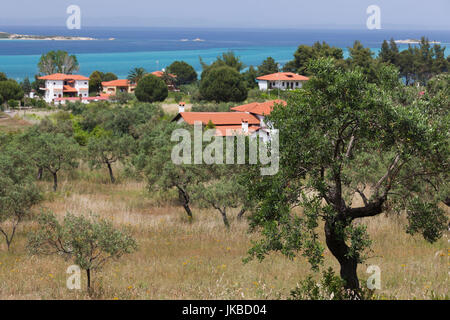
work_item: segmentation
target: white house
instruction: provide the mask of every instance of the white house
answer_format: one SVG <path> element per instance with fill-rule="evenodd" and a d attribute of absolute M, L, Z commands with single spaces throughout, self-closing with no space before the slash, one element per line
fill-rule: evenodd
<path fill-rule="evenodd" d="M 285 90 L 301 88 L 303 83 L 309 80 L 308 77 L 293 73 L 289 72 L 278 72 L 280 73 L 275 73 L 263 76 L 256 78 L 261 91 L 265 91 L 275 89 Z"/>
<path fill-rule="evenodd" d="M 179 108 L 179 113 L 173 120 L 180 124 L 185 123 L 192 125 L 196 122 L 200 122 L 205 126 L 211 123 L 215 126 L 217 136 L 226 136 L 244 134 L 249 135 L 253 138 L 259 137 L 262 141 L 266 142 L 270 140 L 271 133 L 274 128 L 267 120 L 266 116 L 270 114 L 275 105 L 287 106 L 286 101 L 280 100 L 273 100 L 261 103 L 256 102 L 231 108 L 232 112 L 185 112 L 184 107 L 184 103 L 180 103 Z"/>
<path fill-rule="evenodd" d="M 89 97 L 89 78 L 79 75 L 69 75 L 57 73 L 57 74 L 48 75 L 38 78 L 41 80 L 45 80 L 45 88 L 39 88 L 45 91 L 44 100 L 48 103 L 64 100 L 64 98 L 79 98 L 82 100 Z"/>

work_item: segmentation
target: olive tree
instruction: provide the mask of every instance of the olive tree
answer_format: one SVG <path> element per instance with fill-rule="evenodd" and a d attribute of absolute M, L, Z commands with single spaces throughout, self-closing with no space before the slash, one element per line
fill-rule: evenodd
<path fill-rule="evenodd" d="M 137 243 L 127 232 L 116 229 L 111 222 L 93 215 L 86 217 L 82 215 L 78 216 L 68 213 L 60 224 L 53 212 L 42 212 L 38 218 L 38 228 L 29 234 L 28 241 L 28 249 L 30 254 L 39 255 L 50 255 L 55 254 L 63 257 L 67 260 L 72 259 L 74 263 L 87 272 L 87 289 L 91 290 L 91 271 L 98 270 L 102 268 L 106 262 L 114 259 L 118 259 L 124 255 L 131 253 L 137 250 Z"/>
<path fill-rule="evenodd" d="M 47 133 L 43 133 L 39 135 L 31 137 L 28 148 L 29 155 L 38 168 L 43 168 L 52 174 L 53 178 L 53 190 L 56 191 L 58 186 L 58 173 L 62 170 L 74 168 L 78 166 L 78 160 L 80 156 L 80 147 L 73 138 L 69 138 L 60 133 L 55 134 Z"/>
<path fill-rule="evenodd" d="M 323 248 L 318 236 L 319 219 L 323 220 L 326 245 L 340 265 L 340 275 L 345 282 L 346 288 L 357 291 L 359 287 L 357 267 L 366 257 L 365 251 L 371 243 L 364 226 L 364 218 L 377 216 L 388 210 L 407 215 L 409 222 L 408 233 L 420 233 L 430 242 L 436 241 L 445 229 L 448 219 L 438 203 L 443 199 L 441 190 L 448 190 L 449 156 L 449 109 L 429 114 L 430 105 L 415 98 L 411 103 L 403 104 L 399 98 L 404 86 L 398 79 L 398 75 L 394 68 L 385 65 L 377 71 L 378 83 L 370 83 L 360 69 L 345 72 L 332 58 L 323 58 L 310 62 L 309 71 L 314 75 L 299 92 L 294 94 L 285 107 L 276 107 L 268 119 L 280 133 L 280 170 L 275 176 L 260 176 L 258 171 L 250 171 L 247 180 L 256 209 L 251 218 L 251 230 L 260 230 L 264 237 L 249 251 L 251 257 L 263 258 L 270 250 L 280 251 L 290 257 L 300 252 L 309 259 L 310 263 L 315 270 L 321 265 Z M 357 196 L 361 204 L 354 203 Z M 292 209 L 297 207 L 302 207 L 302 211 Z"/>
<path fill-rule="evenodd" d="M 92 169 L 93 168 L 99 168 L 104 165 L 108 168 L 111 184 L 116 182 L 111 165 L 119 161 L 124 161 L 130 154 L 133 148 L 134 140 L 131 136 L 127 135 L 120 137 L 107 132 L 90 138 L 87 147 L 87 158 Z"/>
<path fill-rule="evenodd" d="M 8 250 L 9 250 L 18 226 L 30 212 L 31 207 L 39 202 L 41 198 L 37 187 L 34 182 L 33 172 L 34 168 L 25 153 L 19 150 L 16 144 L 10 142 L 9 144 L 0 148 L 0 233 L 4 236 Z"/>
<path fill-rule="evenodd" d="M 178 164 L 173 162 L 171 156 L 175 142 L 171 141 L 171 135 L 174 130 L 180 128 L 176 123 L 162 121 L 155 125 L 153 124 L 143 128 L 141 137 L 139 139 L 138 154 L 133 158 L 133 163 L 146 179 L 149 191 L 168 191 L 176 188 L 179 195 L 179 199 L 189 218 L 193 217 L 191 206 L 191 187 L 208 178 L 202 165 L 190 164 Z"/>
<path fill-rule="evenodd" d="M 246 200 L 246 188 L 240 182 L 240 177 L 247 167 L 246 165 L 236 164 L 231 165 L 227 164 L 219 164 L 205 166 L 206 175 L 210 177 L 210 179 L 195 184 L 190 187 L 191 192 L 193 195 L 193 199 L 201 205 L 214 208 L 216 210 L 220 213 L 225 226 L 229 229 L 230 225 L 228 216 L 230 209 L 242 208 L 241 209 L 236 217 L 240 220 L 248 207 Z"/>

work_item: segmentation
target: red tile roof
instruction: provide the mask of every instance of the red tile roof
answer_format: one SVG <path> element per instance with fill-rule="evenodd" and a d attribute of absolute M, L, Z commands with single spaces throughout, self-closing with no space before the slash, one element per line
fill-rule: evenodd
<path fill-rule="evenodd" d="M 215 125 L 241 125 L 243 121 L 248 121 L 249 125 L 259 125 L 260 121 L 253 115 L 247 113 L 241 112 L 182 112 L 178 115 L 183 118 L 186 123 L 193 125 L 195 121 L 199 121 L 206 125 L 210 121 Z"/>
<path fill-rule="evenodd" d="M 242 129 L 242 125 L 234 125 L 230 126 L 217 126 L 215 127 L 217 136 L 231 136 L 240 134 L 244 134 L 243 130 Z M 250 126 L 248 129 L 248 133 L 246 134 L 252 133 L 260 129 L 260 127 L 258 126 Z"/>
<path fill-rule="evenodd" d="M 102 82 L 102 86 L 105 87 L 127 87 L 131 85 L 129 80 L 125 79 L 117 79 L 119 80 L 114 80 L 110 81 Z"/>
<path fill-rule="evenodd" d="M 261 103 L 256 102 L 231 108 L 231 110 L 241 112 L 248 112 L 253 114 L 262 115 L 269 115 L 273 109 L 276 103 L 285 106 L 287 105 L 286 101 L 277 99 L 278 100 L 273 100 Z"/>
<path fill-rule="evenodd" d="M 162 77 L 164 73 L 163 71 L 154 71 L 156 72 L 152 72 L 152 74 L 158 77 Z M 169 74 L 171 77 L 176 78 L 177 76 L 173 74 L 170 74 L 169 72 Z"/>
<path fill-rule="evenodd" d="M 80 99 L 83 100 L 90 101 L 94 101 L 99 100 L 104 101 L 109 99 L 108 97 L 104 97 L 98 96 L 96 97 L 66 97 L 56 98 L 53 100 L 58 101 L 79 101 Z"/>
<path fill-rule="evenodd" d="M 77 89 L 68 85 L 64 85 L 63 87 L 63 91 L 65 92 L 69 92 L 76 93 L 79 91 Z"/>
<path fill-rule="evenodd" d="M 310 79 L 308 77 L 289 72 L 281 72 L 279 73 L 275 73 L 258 77 L 257 80 L 276 81 L 276 80 L 287 81 L 306 81 Z"/>
<path fill-rule="evenodd" d="M 40 80 L 53 80 L 57 81 L 74 80 L 91 80 L 87 77 L 85 77 L 81 75 L 68 75 L 60 73 L 55 73 L 57 74 L 53 74 L 45 76 L 39 77 Z"/>

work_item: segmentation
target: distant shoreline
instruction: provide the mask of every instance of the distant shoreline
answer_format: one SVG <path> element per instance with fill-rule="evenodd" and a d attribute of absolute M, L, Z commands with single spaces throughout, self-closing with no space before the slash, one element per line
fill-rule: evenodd
<path fill-rule="evenodd" d="M 0 32 L 0 40 L 35 40 L 56 41 L 90 41 L 97 40 L 99 39 L 89 37 L 85 37 L 63 36 L 43 36 L 31 35 L 13 34 L 4 32 Z"/>
<path fill-rule="evenodd" d="M 396 40 L 393 42 L 400 44 L 420 44 L 421 42 L 421 40 L 413 39 L 408 39 L 404 40 Z M 430 44 L 441 44 L 441 42 L 437 41 L 429 41 Z"/>

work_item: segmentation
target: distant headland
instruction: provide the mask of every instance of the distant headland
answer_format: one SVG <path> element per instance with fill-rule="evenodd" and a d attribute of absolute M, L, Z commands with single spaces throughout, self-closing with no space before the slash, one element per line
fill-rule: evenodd
<path fill-rule="evenodd" d="M 395 43 L 402 44 L 420 44 L 421 42 L 421 40 L 415 39 L 408 39 L 404 40 L 395 40 Z M 442 42 L 436 41 L 429 41 L 430 44 L 439 44 Z"/>
<path fill-rule="evenodd" d="M 76 40 L 80 41 L 80 40 L 84 41 L 99 40 L 94 38 L 89 37 L 85 37 L 63 36 L 49 36 L 29 35 L 15 34 L 3 32 L 0 32 L 0 40 L 54 40 L 58 41 L 67 40 Z"/>

